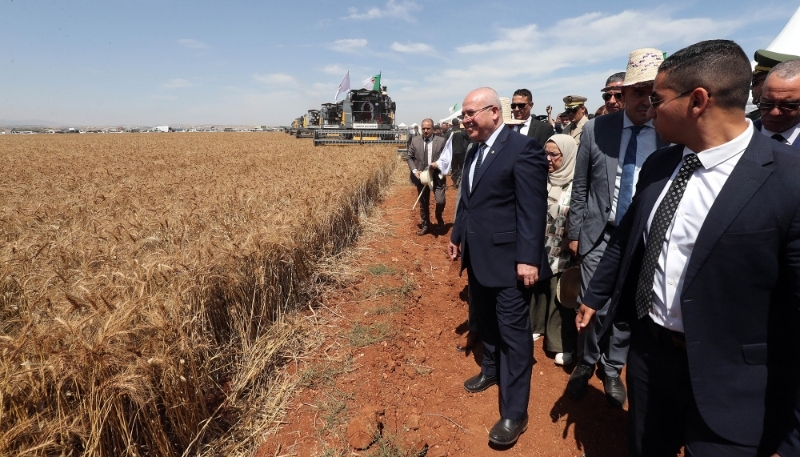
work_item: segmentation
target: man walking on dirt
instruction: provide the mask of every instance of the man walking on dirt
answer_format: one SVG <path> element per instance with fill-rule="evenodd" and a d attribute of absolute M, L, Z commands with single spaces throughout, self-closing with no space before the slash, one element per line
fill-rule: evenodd
<path fill-rule="evenodd" d="M 499 383 L 501 417 L 489 431 L 489 440 L 498 445 L 513 445 L 527 428 L 533 345 L 529 313 L 531 287 L 540 279 L 548 279 L 551 275 L 544 250 L 547 201 L 546 183 L 548 170 L 542 146 L 533 139 L 515 132 L 504 124 L 500 99 L 493 89 L 485 87 L 470 92 L 462 103 L 463 125 L 473 143 L 467 149 L 457 214 L 448 249 L 448 255 L 454 261 L 462 256 L 461 269 L 468 269 L 468 282 L 484 347 L 484 355 L 480 373 L 464 382 L 464 387 L 468 392 L 477 393 Z"/>
<path fill-rule="evenodd" d="M 430 188 L 422 183 L 420 179 L 421 173 L 429 169 L 431 176 L 436 203 L 435 216 L 440 230 L 444 228 L 443 212 L 445 207 L 445 178 L 439 174 L 440 166 L 438 161 L 445 144 L 445 139 L 440 136 L 433 134 L 433 120 L 426 119 L 422 121 L 422 135 L 412 138 L 407 152 L 407 163 L 413 175 L 412 180 L 417 188 L 417 192 L 422 194 L 419 201 L 420 209 L 421 227 L 417 234 L 421 236 L 430 232 L 431 224 L 429 210 Z"/>

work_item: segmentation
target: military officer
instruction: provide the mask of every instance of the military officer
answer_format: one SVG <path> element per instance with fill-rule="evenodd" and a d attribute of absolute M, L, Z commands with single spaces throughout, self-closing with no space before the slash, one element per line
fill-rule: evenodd
<path fill-rule="evenodd" d="M 569 95 L 563 98 L 565 105 L 565 112 L 568 116 L 570 122 L 568 126 L 564 127 L 563 133 L 572 136 L 579 145 L 583 126 L 589 121 L 585 104 L 588 98 L 578 95 Z"/>
<path fill-rule="evenodd" d="M 757 63 L 754 69 L 751 88 L 752 92 L 752 103 L 755 105 L 760 102 L 763 84 L 767 77 L 767 75 L 772 68 L 781 62 L 800 59 L 800 56 L 779 53 L 762 49 L 755 51 L 754 59 Z M 746 115 L 752 120 L 760 119 L 761 115 L 761 111 L 757 108 Z"/>

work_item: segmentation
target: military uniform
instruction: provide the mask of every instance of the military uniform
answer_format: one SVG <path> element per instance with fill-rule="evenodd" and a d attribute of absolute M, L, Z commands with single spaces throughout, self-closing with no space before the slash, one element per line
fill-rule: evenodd
<path fill-rule="evenodd" d="M 757 80 L 762 84 L 770 70 L 776 65 L 785 61 L 800 59 L 800 56 L 779 53 L 761 49 L 755 52 L 754 57 L 756 64 L 753 73 L 753 86 L 755 86 Z M 758 108 L 746 114 L 748 119 L 756 120 L 761 118 L 760 110 Z M 754 93 L 752 103 L 757 104 L 760 100 L 760 93 L 757 99 Z"/>
<path fill-rule="evenodd" d="M 563 129 L 562 133 L 569 135 L 574 139 L 579 146 L 580 142 L 580 138 L 584 126 L 588 121 L 588 112 L 585 112 L 584 114 L 578 122 L 573 122 Z M 575 95 L 571 95 L 563 98 L 565 105 L 565 110 L 569 110 L 579 108 L 584 105 L 588 98 Z"/>

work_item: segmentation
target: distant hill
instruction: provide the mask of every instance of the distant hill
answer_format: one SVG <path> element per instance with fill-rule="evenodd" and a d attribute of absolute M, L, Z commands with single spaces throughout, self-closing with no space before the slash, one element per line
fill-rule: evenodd
<path fill-rule="evenodd" d="M 68 125 L 61 123 L 47 120 L 37 119 L 30 119 L 14 120 L 0 119 L 0 126 L 24 126 L 51 127 L 63 127 Z"/>

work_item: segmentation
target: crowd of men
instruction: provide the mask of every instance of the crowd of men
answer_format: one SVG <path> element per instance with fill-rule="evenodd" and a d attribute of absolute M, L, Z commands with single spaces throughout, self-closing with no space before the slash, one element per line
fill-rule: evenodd
<path fill-rule="evenodd" d="M 579 271 L 579 294 L 558 305 L 573 309 L 577 353 L 556 354 L 555 362 L 575 365 L 565 387 L 570 398 L 581 400 L 595 371 L 603 383 L 608 404 L 618 408 L 629 402 L 629 456 L 674 456 L 683 449 L 686 456 L 800 456 L 800 334 L 797 330 L 800 302 L 800 57 L 757 50 L 755 72 L 743 50 L 733 41 L 714 40 L 697 43 L 670 55 L 649 47 L 631 52 L 626 71 L 610 75 L 601 90 L 604 105 L 590 115 L 583 95 L 564 96 L 565 111 L 556 118 L 535 115 L 532 92 L 519 88 L 508 101 L 486 86 L 470 92 L 462 103 L 462 117 L 438 126 L 426 118 L 408 146 L 408 165 L 422 200 L 419 236 L 432 231 L 427 198 L 433 189 L 437 230 L 445 234 L 443 215 L 447 174 L 458 191 L 455 220 L 446 250 L 468 272 L 470 336 L 458 346 L 461 351 L 482 343 L 484 350 L 481 372 L 464 381 L 466 391 L 476 393 L 499 386 L 500 418 L 489 431 L 489 440 L 497 445 L 513 445 L 527 427 L 534 335 L 530 315 L 532 287 L 564 272 L 553 269 L 545 245 L 553 225 L 552 176 L 565 154 L 547 144 L 578 144 L 568 196 L 554 203 L 568 207 L 563 244 Z M 751 91 L 757 111 L 744 112 Z M 626 382 L 621 381 L 622 367 L 628 364 Z"/>

